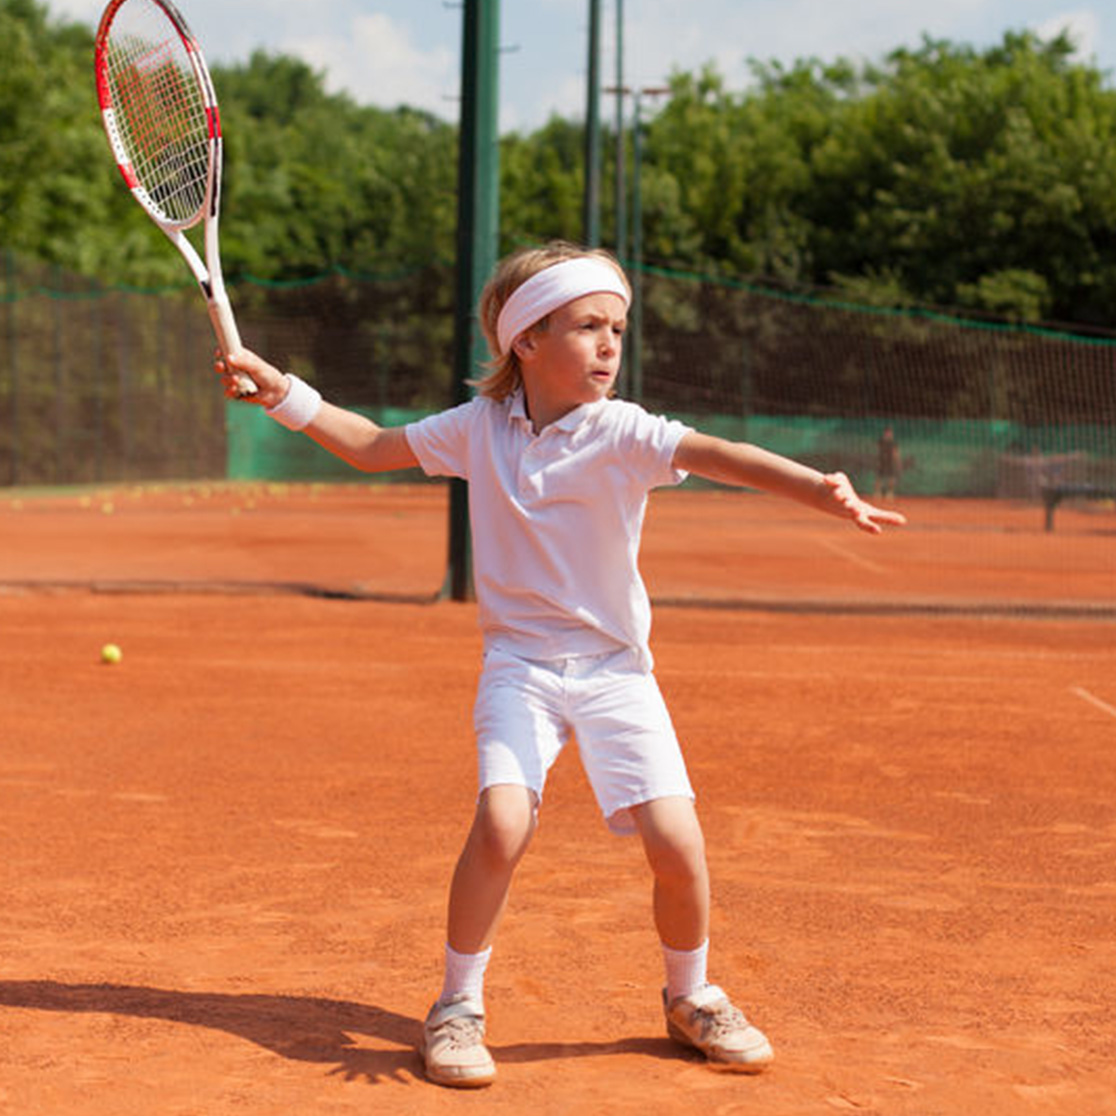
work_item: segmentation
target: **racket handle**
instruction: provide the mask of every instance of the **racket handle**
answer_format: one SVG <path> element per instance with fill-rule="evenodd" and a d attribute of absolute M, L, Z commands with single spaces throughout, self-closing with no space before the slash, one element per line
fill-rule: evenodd
<path fill-rule="evenodd" d="M 221 353 L 227 357 L 230 352 L 240 348 L 241 342 L 234 316 L 227 298 L 216 297 L 208 302 L 208 311 Z M 259 389 L 252 379 L 243 373 L 235 372 L 234 377 L 240 396 L 256 394 Z"/>

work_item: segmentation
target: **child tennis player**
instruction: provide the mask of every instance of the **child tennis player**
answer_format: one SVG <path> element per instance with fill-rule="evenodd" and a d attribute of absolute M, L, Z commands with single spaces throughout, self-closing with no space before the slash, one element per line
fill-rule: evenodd
<path fill-rule="evenodd" d="M 484 975 L 513 874 L 534 833 L 548 772 L 568 739 L 575 735 L 584 768 L 607 825 L 616 834 L 639 834 L 653 878 L 653 912 L 665 965 L 663 1005 L 668 1033 L 721 1069 L 757 1073 L 774 1058 L 769 1041 L 707 976 L 710 891 L 702 834 L 683 757 L 652 670 L 649 599 L 636 564 L 649 490 L 679 483 L 688 473 L 787 496 L 874 534 L 905 519 L 862 501 L 843 474 L 827 475 L 749 445 L 708 436 L 613 397 L 630 299 L 629 281 L 608 253 L 555 243 L 515 253 L 500 263 L 482 295 L 479 315 L 493 358 L 471 401 L 404 427 L 381 428 L 368 419 L 325 402 L 312 387 L 243 350 L 216 364 L 230 396 L 238 394 L 231 371 L 248 373 L 260 389 L 252 399 L 283 425 L 303 432 L 354 467 L 374 473 L 419 465 L 428 474 L 467 478 L 474 553 L 474 575 L 484 653 L 474 714 L 479 770 L 477 810 L 450 887 L 443 987 L 425 1022 L 422 1053 L 430 1081 L 454 1087 L 487 1086 L 497 1072 L 484 1042 Z"/>

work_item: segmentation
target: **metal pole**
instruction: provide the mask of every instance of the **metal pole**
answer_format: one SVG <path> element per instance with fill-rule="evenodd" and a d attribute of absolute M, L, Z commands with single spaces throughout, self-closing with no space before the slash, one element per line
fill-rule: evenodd
<path fill-rule="evenodd" d="M 583 234 L 585 244 L 591 248 L 600 244 L 600 80 L 599 72 L 600 52 L 600 0 L 589 0 L 589 30 L 587 80 L 587 98 L 585 136 L 585 176 L 583 202 Z"/>
<path fill-rule="evenodd" d="M 481 291 L 496 262 L 498 247 L 499 203 L 498 64 L 499 33 L 499 0 L 464 0 L 458 200 L 454 392 L 454 403 L 466 403 L 472 394 L 468 382 L 487 356 L 484 340 L 476 318 L 476 307 Z M 448 570 L 442 594 L 458 602 L 474 599 L 467 483 L 455 477 L 450 484 Z"/>
<path fill-rule="evenodd" d="M 614 95 L 616 99 L 617 141 L 615 162 L 616 194 L 615 205 L 616 209 L 615 254 L 623 267 L 628 268 L 626 236 L 625 174 L 626 152 L 624 134 L 624 98 L 632 92 L 628 87 L 618 84 L 606 88 L 605 92 Z M 617 383 L 617 389 L 621 395 L 628 395 L 632 346 L 630 342 L 622 358 Z M 618 64 L 618 73 L 623 68 Z"/>
<path fill-rule="evenodd" d="M 643 254 L 642 215 L 642 91 L 637 90 L 634 95 L 632 202 L 632 259 L 630 273 L 632 288 L 631 324 L 632 343 L 630 358 L 630 374 L 631 398 L 636 402 L 643 402 L 643 276 L 642 270 Z"/>
<path fill-rule="evenodd" d="M 53 359 L 54 367 L 55 417 L 53 464 L 52 476 L 55 483 L 62 483 L 65 477 L 63 449 L 68 443 L 65 421 L 65 405 L 66 395 L 64 349 L 63 341 L 65 321 L 62 309 L 63 280 L 60 265 L 55 263 L 52 274 Z"/>
<path fill-rule="evenodd" d="M 623 0 L 616 0 L 616 71 L 615 78 L 616 100 L 615 123 L 616 140 L 615 173 L 615 251 L 621 263 L 626 262 L 627 248 L 626 183 L 625 176 L 626 153 L 623 94 L 624 84 L 623 29 Z"/>
<path fill-rule="evenodd" d="M 10 397 L 9 438 L 9 485 L 17 485 L 22 481 L 21 444 L 21 405 L 16 310 L 17 302 L 15 261 L 11 250 L 5 250 L 5 280 L 8 364 L 9 369 L 8 390 Z"/>
<path fill-rule="evenodd" d="M 669 92 L 669 86 L 643 87 L 634 91 L 632 211 L 632 260 L 630 270 L 633 293 L 631 312 L 630 390 L 632 400 L 642 403 L 644 390 L 643 359 L 643 225 L 642 202 L 643 130 L 642 98 L 646 96 L 656 97 Z"/>

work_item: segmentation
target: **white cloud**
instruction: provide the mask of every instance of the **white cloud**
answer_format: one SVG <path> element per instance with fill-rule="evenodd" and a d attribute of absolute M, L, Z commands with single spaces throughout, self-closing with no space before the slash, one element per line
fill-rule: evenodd
<path fill-rule="evenodd" d="M 572 120 L 581 117 L 585 113 L 587 97 L 586 79 L 584 74 L 568 74 L 548 89 L 545 107 L 540 110 L 538 103 L 525 103 L 516 96 L 513 87 L 510 96 L 506 88 L 509 83 L 504 82 L 504 90 L 501 94 L 500 127 L 501 133 L 517 131 L 526 134 L 546 124 L 553 115 Z"/>
<path fill-rule="evenodd" d="M 1110 69 L 1116 65 L 1116 19 L 1095 0 L 935 0 L 927 5 L 908 0 L 629 0 L 625 0 L 625 80 L 628 85 L 658 85 L 676 69 L 693 71 L 712 61 L 733 91 L 749 84 L 748 57 L 790 63 L 799 58 L 878 60 L 899 46 L 918 47 L 924 34 L 984 48 L 1000 41 L 1005 31 L 1031 27 L 1047 39 L 1068 25 L 1082 59 Z M 178 0 L 211 61 L 227 64 L 246 61 L 254 49 L 294 54 L 325 73 L 330 90 L 346 89 L 358 101 L 391 107 L 405 101 L 451 120 L 457 117 L 462 11 L 449 0 Z M 501 11 L 502 45 L 517 51 L 501 55 L 501 129 L 527 131 L 541 126 L 553 112 L 572 119 L 585 111 L 588 0 L 502 0 Z M 602 84 L 613 84 L 616 0 L 602 0 Z M 105 0 L 46 0 L 53 15 L 97 25 Z"/>
<path fill-rule="evenodd" d="M 936 0 L 932 8 L 921 9 L 905 0 L 859 0 L 835 4 L 834 0 L 752 0 L 743 4 L 735 0 L 705 0 L 699 5 L 678 4 L 675 0 L 641 0 L 639 21 L 628 32 L 633 73 L 640 80 L 659 80 L 676 68 L 694 69 L 712 60 L 731 86 L 739 86 L 748 77 L 747 59 L 778 60 L 788 65 L 798 58 L 818 57 L 830 61 L 839 56 L 875 60 L 899 46 L 918 46 L 923 32 L 951 38 L 950 30 L 981 6 L 972 0 Z"/>
<path fill-rule="evenodd" d="M 49 7 L 52 16 L 61 19 L 79 22 L 96 27 L 100 20 L 101 14 L 105 6 L 104 0 L 51 0 Z"/>
<path fill-rule="evenodd" d="M 1096 54 L 1100 33 L 1100 17 L 1094 10 L 1082 9 L 1056 15 L 1044 20 L 1036 25 L 1035 30 L 1042 40 L 1052 40 L 1065 30 L 1076 47 L 1075 58 L 1086 63 L 1090 62 Z"/>
<path fill-rule="evenodd" d="M 459 92 L 459 62 L 456 52 L 448 45 L 434 45 L 424 48 L 415 44 L 408 30 L 382 13 L 352 17 L 349 26 L 333 33 L 293 36 L 280 46 L 284 52 L 295 54 L 327 74 L 327 87 L 332 91 L 346 90 L 359 102 L 391 107 L 404 104 L 434 112 L 442 116 L 457 114 L 452 102 Z"/>

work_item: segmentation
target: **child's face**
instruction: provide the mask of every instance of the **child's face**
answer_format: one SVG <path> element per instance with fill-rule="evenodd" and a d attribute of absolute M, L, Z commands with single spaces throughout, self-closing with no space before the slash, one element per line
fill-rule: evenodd
<path fill-rule="evenodd" d="M 623 336 L 627 323 L 627 308 L 622 297 L 611 293 L 597 293 L 584 296 L 567 303 L 550 314 L 547 329 L 524 334 L 522 348 L 517 347 L 527 396 L 533 417 L 547 423 L 580 405 L 607 397 L 613 389 L 620 366 Z"/>

